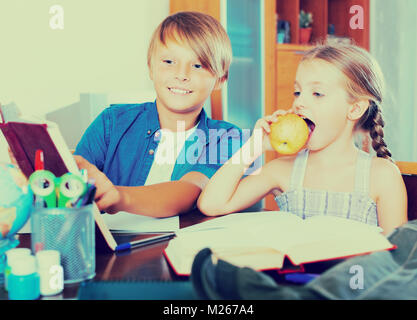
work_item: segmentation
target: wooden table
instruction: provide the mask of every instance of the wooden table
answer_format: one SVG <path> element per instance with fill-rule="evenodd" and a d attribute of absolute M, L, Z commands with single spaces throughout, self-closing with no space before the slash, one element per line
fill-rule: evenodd
<path fill-rule="evenodd" d="M 130 280 L 157 280 L 169 281 L 178 280 L 185 280 L 188 278 L 177 276 L 172 270 L 163 254 L 164 249 L 167 247 L 169 241 L 165 241 L 159 243 L 118 253 L 96 253 L 96 274 L 94 278 L 95 281 Z M 202 222 L 215 218 L 206 216 L 197 210 L 195 210 L 180 216 L 180 228 L 184 228 Z M 344 259 L 314 263 L 310 266 L 306 265 L 306 272 L 320 273 L 343 260 Z M 79 284 L 72 285 L 65 285 L 64 291 L 61 295 L 47 298 L 48 299 L 77 299 Z M 284 276 L 278 274 L 276 270 L 264 271 L 278 283 L 285 284 Z M 31 248 L 30 238 L 30 234 L 19 235 L 20 247 Z M 8 299 L 7 292 L 2 288 L 0 288 L 0 299 Z"/>
<path fill-rule="evenodd" d="M 176 276 L 168 264 L 163 254 L 164 250 L 168 244 L 168 240 L 159 243 L 118 253 L 96 253 L 96 275 L 93 280 L 162 280 L 169 281 L 181 279 L 181 277 Z M 180 216 L 180 228 L 182 228 L 214 218 L 206 216 L 196 210 Z M 52 297 L 50 299 L 74 299 L 77 297 L 79 284 L 65 285 L 64 292 L 60 296 Z M 20 247 L 31 248 L 30 238 L 30 234 L 19 235 Z M 7 292 L 2 288 L 0 288 L 0 299 L 8 299 Z"/>

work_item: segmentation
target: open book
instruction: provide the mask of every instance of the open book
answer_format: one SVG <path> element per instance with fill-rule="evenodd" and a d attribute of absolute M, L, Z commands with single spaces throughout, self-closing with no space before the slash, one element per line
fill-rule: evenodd
<path fill-rule="evenodd" d="M 37 149 L 43 149 L 45 164 L 45 169 L 51 171 L 56 176 L 60 176 L 69 171 L 74 173 L 78 173 L 78 168 L 62 136 L 58 127 L 55 123 L 47 121 L 41 118 L 33 116 L 22 116 L 16 106 L 5 108 L 0 105 L 0 114 L 1 118 L 0 127 L 7 142 L 20 168 L 28 178 L 34 170 L 35 156 Z"/>
<path fill-rule="evenodd" d="M 45 170 L 49 170 L 58 177 L 67 172 L 80 174 L 78 167 L 60 132 L 59 128 L 55 123 L 31 117 L 22 117 L 18 110 L 3 112 L 1 105 L 0 108 L 0 114 L 1 118 L 0 127 L 17 162 L 23 173 L 28 177 L 35 171 L 35 158 L 36 150 L 41 149 L 44 154 L 44 164 Z M 96 245 L 106 248 L 115 251 L 117 244 L 105 223 L 97 206 L 93 204 L 95 221 L 100 232 L 96 232 Z M 7 114 L 12 114 L 14 117 L 8 117 Z"/>
<path fill-rule="evenodd" d="M 302 266 L 303 264 L 327 260 L 343 258 L 377 251 L 394 249 L 395 247 L 380 233 L 382 229 L 351 220 L 327 216 L 319 216 L 303 220 L 295 215 L 287 212 L 276 211 L 268 212 L 238 213 L 218 218 L 180 230 L 175 239 L 171 240 L 164 253 L 170 265 L 178 275 L 189 275 L 195 255 L 202 249 L 207 247 L 211 249 L 216 257 L 241 267 L 247 266 L 259 271 L 283 268 L 286 257 L 293 266 Z"/>

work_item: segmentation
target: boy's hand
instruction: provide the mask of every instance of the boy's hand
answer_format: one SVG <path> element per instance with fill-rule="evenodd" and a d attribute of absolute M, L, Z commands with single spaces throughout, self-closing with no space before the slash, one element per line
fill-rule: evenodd
<path fill-rule="evenodd" d="M 262 118 L 257 121 L 254 127 L 254 133 L 256 129 L 257 130 L 262 130 L 262 150 L 263 152 L 268 151 L 275 151 L 272 147 L 270 143 L 269 135 L 271 130 L 270 129 L 270 125 L 274 122 L 276 122 L 278 117 L 281 116 L 291 113 L 293 113 L 292 109 L 288 110 L 281 110 L 281 109 L 276 111 L 271 115 L 266 116 Z"/>
<path fill-rule="evenodd" d="M 76 155 L 74 157 L 79 169 L 83 169 L 87 170 L 88 178 L 91 178 L 95 180 L 96 189 L 97 187 L 95 198 L 96 203 L 99 209 L 108 213 L 115 213 L 118 211 L 112 211 L 110 207 L 119 203 L 121 197 L 119 192 L 117 189 L 104 173 L 99 170 L 96 166 L 90 163 L 85 159 L 81 156 Z"/>

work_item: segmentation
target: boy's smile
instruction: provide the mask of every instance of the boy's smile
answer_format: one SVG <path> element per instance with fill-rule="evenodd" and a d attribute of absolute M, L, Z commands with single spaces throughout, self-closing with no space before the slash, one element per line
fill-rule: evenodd
<path fill-rule="evenodd" d="M 168 90 L 174 94 L 185 95 L 191 94 L 193 91 L 182 88 L 174 87 L 168 87 Z"/>

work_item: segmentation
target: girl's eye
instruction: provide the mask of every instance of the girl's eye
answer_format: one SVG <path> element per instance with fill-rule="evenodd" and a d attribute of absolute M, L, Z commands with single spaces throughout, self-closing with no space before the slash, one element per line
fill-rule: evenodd
<path fill-rule="evenodd" d="M 320 93 L 316 92 L 314 92 L 313 95 L 317 97 L 323 97 L 324 95 Z"/>
<path fill-rule="evenodd" d="M 195 67 L 193 68 L 200 69 L 204 67 L 200 64 L 194 64 L 193 66 Z"/>
<path fill-rule="evenodd" d="M 173 64 L 173 61 L 168 59 L 166 59 L 162 61 L 165 63 L 168 64 Z"/>
<path fill-rule="evenodd" d="M 301 94 L 300 93 L 299 91 L 295 91 L 294 94 L 295 97 L 297 97 Z"/>

